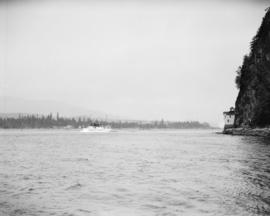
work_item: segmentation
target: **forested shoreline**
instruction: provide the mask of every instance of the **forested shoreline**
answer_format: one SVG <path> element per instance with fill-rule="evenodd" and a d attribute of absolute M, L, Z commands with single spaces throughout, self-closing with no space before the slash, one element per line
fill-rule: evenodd
<path fill-rule="evenodd" d="M 112 121 L 108 120 L 102 120 L 94 119 L 86 117 L 60 117 L 58 113 L 55 117 L 50 113 L 49 115 L 23 115 L 16 117 L 0 117 L 0 128 L 5 129 L 21 129 L 34 128 L 38 129 L 47 128 L 62 128 L 71 129 L 82 128 L 90 126 L 109 126 L 116 129 L 127 128 L 152 129 L 205 129 L 211 128 L 208 123 L 201 123 L 197 121 L 186 121 L 182 122 L 178 121 L 166 121 L 162 120 L 158 121 L 124 121 L 116 120 Z"/>

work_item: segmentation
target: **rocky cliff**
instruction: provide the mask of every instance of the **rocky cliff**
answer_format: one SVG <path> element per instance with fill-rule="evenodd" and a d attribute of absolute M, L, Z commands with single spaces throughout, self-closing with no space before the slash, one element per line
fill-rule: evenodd
<path fill-rule="evenodd" d="M 235 127 L 261 127 L 270 126 L 270 11 L 269 7 L 266 11 L 266 14 L 262 21 L 262 23 L 256 35 L 253 39 L 251 43 L 251 47 L 250 54 L 244 57 L 243 64 L 239 68 L 237 72 L 236 83 L 239 89 L 239 93 L 236 101 L 235 110 L 236 114 L 235 121 Z"/>

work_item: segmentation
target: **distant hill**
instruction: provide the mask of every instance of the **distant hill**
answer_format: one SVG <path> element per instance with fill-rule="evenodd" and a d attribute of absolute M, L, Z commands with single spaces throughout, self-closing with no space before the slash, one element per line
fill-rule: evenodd
<path fill-rule="evenodd" d="M 110 115 L 104 112 L 101 112 L 88 109 L 56 101 L 48 100 L 33 100 L 11 97 L 0 97 L 0 117 L 18 117 L 20 113 L 21 115 L 34 114 L 46 115 L 50 113 L 54 115 L 58 112 L 61 116 L 70 117 L 82 116 L 100 119 L 106 119 L 104 118 L 113 119 L 117 119 L 117 116 Z"/>
<path fill-rule="evenodd" d="M 30 114 L 27 113 L 0 113 L 0 118 L 19 118 L 21 116 L 26 116 Z"/>

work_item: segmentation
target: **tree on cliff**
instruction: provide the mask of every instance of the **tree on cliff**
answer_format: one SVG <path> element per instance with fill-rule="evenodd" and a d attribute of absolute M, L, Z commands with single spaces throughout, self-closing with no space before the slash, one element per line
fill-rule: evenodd
<path fill-rule="evenodd" d="M 236 127 L 245 126 L 258 127 L 262 127 L 270 125 L 270 11 L 268 7 L 265 17 L 262 19 L 262 23 L 257 33 L 253 39 L 250 46 L 250 54 L 245 56 L 243 62 L 242 66 L 237 70 L 236 84 L 239 89 L 239 93 L 236 102 L 236 112 L 235 125 Z"/>

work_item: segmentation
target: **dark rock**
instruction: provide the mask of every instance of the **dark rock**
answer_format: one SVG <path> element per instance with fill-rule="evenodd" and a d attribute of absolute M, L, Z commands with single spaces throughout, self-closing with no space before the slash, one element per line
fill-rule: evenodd
<path fill-rule="evenodd" d="M 253 136 L 270 137 L 270 128 L 232 128 L 228 129 L 224 129 L 223 133 L 225 134 L 236 135 Z"/>
<path fill-rule="evenodd" d="M 237 71 L 238 75 L 236 79 L 237 84 L 240 90 L 236 101 L 235 110 L 235 127 L 265 127 L 270 125 L 270 10 L 268 9 L 260 27 L 256 35 L 251 43 L 251 49 L 250 54 L 244 57 L 243 63 L 238 72 Z"/>

